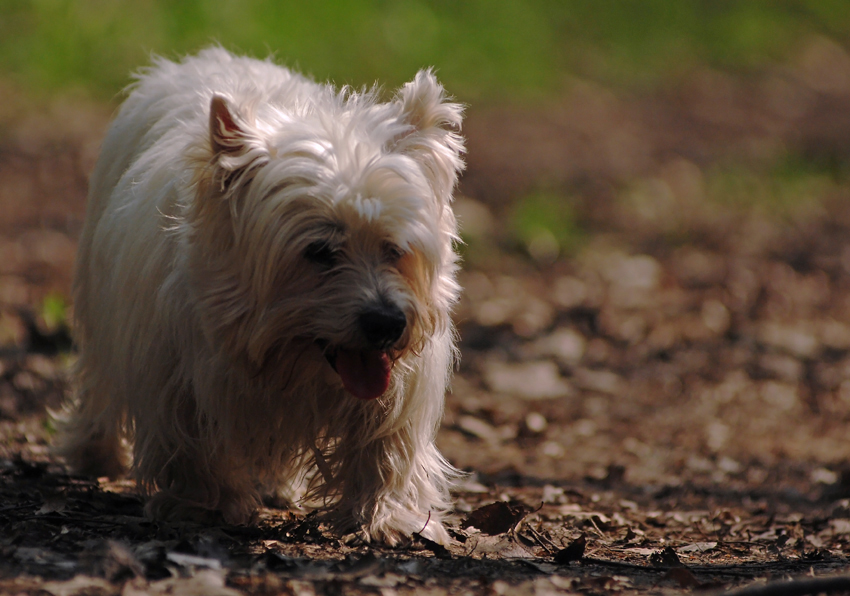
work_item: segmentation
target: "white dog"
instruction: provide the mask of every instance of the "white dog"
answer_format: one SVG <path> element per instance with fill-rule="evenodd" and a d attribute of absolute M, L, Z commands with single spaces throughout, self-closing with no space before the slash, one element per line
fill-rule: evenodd
<path fill-rule="evenodd" d="M 461 106 L 450 102 L 431 71 L 421 71 L 387 103 L 379 102 L 375 91 L 362 93 L 320 85 L 269 62 L 234 56 L 215 47 L 177 64 L 163 59 L 141 74 L 110 129 L 91 180 L 87 218 L 80 241 L 74 294 L 77 338 L 80 348 L 77 394 L 60 429 L 57 450 L 76 471 L 101 475 L 119 475 L 128 467 L 150 497 L 147 512 L 157 518 L 204 518 L 216 511 L 232 524 L 249 521 L 264 496 L 271 495 L 330 509 L 337 528 L 391 544 L 415 532 L 443 543 L 449 539 L 440 519 L 450 505 L 449 486 L 455 472 L 434 445 L 455 352 L 450 311 L 458 296 L 452 195 L 462 163 Z M 132 459 L 123 447 L 132 442 Z"/>

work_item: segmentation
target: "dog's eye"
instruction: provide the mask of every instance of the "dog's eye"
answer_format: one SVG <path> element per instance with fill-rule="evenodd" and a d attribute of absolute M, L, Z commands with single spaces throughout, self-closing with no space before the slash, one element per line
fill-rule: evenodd
<path fill-rule="evenodd" d="M 388 262 L 394 263 L 400 259 L 401 259 L 404 254 L 404 252 L 401 248 L 394 244 L 389 242 L 384 244 L 383 249 L 384 256 Z"/>
<path fill-rule="evenodd" d="M 317 241 L 309 244 L 305 251 L 305 258 L 310 261 L 319 265 L 330 268 L 334 265 L 337 259 L 337 251 L 325 242 L 321 241 Z"/>

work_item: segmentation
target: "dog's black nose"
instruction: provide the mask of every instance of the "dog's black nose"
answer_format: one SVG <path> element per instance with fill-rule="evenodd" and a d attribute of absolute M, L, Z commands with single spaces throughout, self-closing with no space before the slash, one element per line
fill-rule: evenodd
<path fill-rule="evenodd" d="M 406 326 L 406 318 L 401 309 L 394 305 L 384 304 L 365 311 L 359 315 L 359 323 L 362 331 L 369 345 L 376 349 L 384 349 L 393 345 L 402 335 Z"/>

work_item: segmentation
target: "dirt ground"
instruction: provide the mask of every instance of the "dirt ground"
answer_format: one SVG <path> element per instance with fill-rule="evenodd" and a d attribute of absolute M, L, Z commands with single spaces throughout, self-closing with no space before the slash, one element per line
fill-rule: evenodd
<path fill-rule="evenodd" d="M 568 96 L 543 108 L 469 110 L 469 166 L 457 205 L 467 240 L 463 300 L 456 313 L 463 354 L 437 442 L 451 462 L 471 473 L 458 487 L 448 549 L 418 538 L 397 549 L 358 545 L 332 535 L 315 517 L 268 508 L 254 527 L 157 523 L 146 519 L 131 482 L 69 476 L 49 454 L 51 429 L 45 414 L 69 392 L 68 365 L 74 358 L 67 329 L 43 305 L 68 294 L 75 244 L 84 212 L 86 179 L 109 117 L 107 109 L 71 99 L 33 110 L 10 85 L 0 91 L 0 593 L 66 596 L 104 594 L 435 594 L 675 593 L 766 586 L 776 594 L 780 581 L 793 580 L 793 593 L 850 592 L 850 400 L 850 182 L 843 169 L 850 156 L 850 56 L 829 40 L 815 39 L 790 63 L 747 76 L 703 71 L 651 95 L 623 97 L 587 82 L 577 82 Z M 579 249 L 562 259 L 530 258 L 510 239 L 507 218 L 517 199 L 542 183 L 572 198 L 584 236 Z M 781 206 L 718 199 L 712 172 L 738 166 L 769 180 L 772 166 L 785 153 L 826 165 L 836 174 L 787 192 L 808 194 Z"/>

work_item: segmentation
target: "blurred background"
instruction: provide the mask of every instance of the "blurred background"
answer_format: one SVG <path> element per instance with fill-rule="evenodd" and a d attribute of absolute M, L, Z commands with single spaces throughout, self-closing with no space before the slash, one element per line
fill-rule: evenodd
<path fill-rule="evenodd" d="M 317 79 L 361 87 L 380 81 L 388 96 L 421 67 L 434 66 L 449 92 L 467 105 L 468 168 L 458 192 L 457 211 L 462 224 L 465 295 L 456 312 L 464 353 L 439 440 L 452 461 L 487 477 L 585 478 L 635 484 L 787 483 L 800 492 L 848 489 L 850 403 L 850 4 L 842 0 L 654 0 L 634 1 L 510 0 L 359 2 L 209 1 L 0 0 L 0 418 L 6 449 L 43 457 L 49 429 L 43 425 L 44 404 L 56 404 L 67 389 L 71 270 L 85 203 L 86 184 L 101 138 L 132 74 L 155 54 L 175 59 L 212 43 L 296 68 Z"/>

